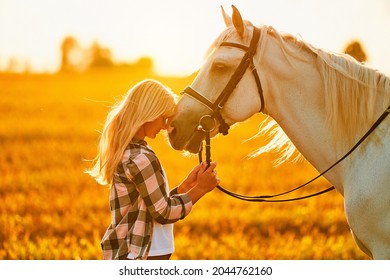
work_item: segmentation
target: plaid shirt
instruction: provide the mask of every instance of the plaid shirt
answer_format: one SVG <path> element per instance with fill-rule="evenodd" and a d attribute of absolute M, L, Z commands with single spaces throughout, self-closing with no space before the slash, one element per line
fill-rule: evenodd
<path fill-rule="evenodd" d="M 129 253 L 133 255 L 135 259 L 146 259 L 150 248 L 153 231 L 153 222 L 155 221 L 162 224 L 173 223 L 185 217 L 191 210 L 192 206 L 192 202 L 190 198 L 187 194 L 178 194 L 177 189 L 173 189 L 170 193 L 167 193 L 167 186 L 165 174 L 159 161 L 154 153 L 144 140 L 134 140 L 128 146 L 124 152 L 121 163 L 117 166 L 117 171 L 114 175 L 113 182 L 110 192 L 110 206 L 112 218 L 111 224 L 104 235 L 101 243 L 104 259 L 126 259 Z"/>

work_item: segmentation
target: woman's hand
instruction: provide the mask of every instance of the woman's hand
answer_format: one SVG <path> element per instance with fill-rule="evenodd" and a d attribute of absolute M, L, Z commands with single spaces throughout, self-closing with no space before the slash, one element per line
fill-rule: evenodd
<path fill-rule="evenodd" d="M 193 204 L 194 204 L 203 196 L 207 193 L 214 189 L 219 183 L 220 181 L 216 174 L 215 168 L 217 163 L 213 162 L 212 162 L 209 167 L 207 167 L 207 163 L 203 162 L 202 162 L 200 166 L 199 170 L 197 174 L 197 178 L 195 186 L 187 192 L 191 199 Z"/>
<path fill-rule="evenodd" d="M 210 163 L 210 165 L 208 168 L 206 162 L 202 162 L 202 163 L 195 167 L 189 174 L 179 187 L 178 192 L 181 193 L 187 193 L 190 197 L 193 204 L 194 204 L 204 195 L 212 190 L 220 183 L 220 179 L 218 178 L 215 170 L 216 166 L 215 162 Z"/>
<path fill-rule="evenodd" d="M 203 161 L 200 165 L 200 167 L 199 171 L 197 175 L 197 181 L 195 185 L 196 187 L 208 192 L 212 190 L 220 183 L 220 179 L 217 176 L 215 168 L 216 168 L 216 162 L 211 162 L 209 167 L 207 167 L 207 163 Z"/>

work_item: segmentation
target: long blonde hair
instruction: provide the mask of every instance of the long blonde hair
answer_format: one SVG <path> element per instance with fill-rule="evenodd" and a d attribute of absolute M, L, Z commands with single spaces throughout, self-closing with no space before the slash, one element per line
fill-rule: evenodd
<path fill-rule="evenodd" d="M 133 138 L 136 133 L 145 123 L 153 121 L 162 115 L 169 117 L 174 114 L 176 106 L 176 96 L 171 90 L 157 81 L 148 79 L 140 82 L 130 89 L 123 100 L 112 109 L 108 114 L 100 140 L 98 154 L 94 160 L 92 168 L 85 172 L 95 178 L 98 183 L 104 185 L 112 183 L 113 176 L 127 146 Z"/>

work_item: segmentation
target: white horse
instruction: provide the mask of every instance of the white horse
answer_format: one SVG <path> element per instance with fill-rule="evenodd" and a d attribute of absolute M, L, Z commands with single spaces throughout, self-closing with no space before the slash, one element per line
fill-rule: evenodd
<path fill-rule="evenodd" d="M 190 87 L 210 103 L 208 106 L 185 93 L 178 104 L 178 112 L 172 123 L 173 131 L 169 134 L 171 145 L 176 149 L 198 152 L 205 133 L 197 129 L 201 116 L 212 114 L 210 107 L 227 83 L 243 57 L 245 50 L 233 45 L 220 45 L 226 41 L 249 47 L 255 29 L 260 29 L 260 37 L 252 63 L 246 71 L 219 112 L 221 117 L 217 119 L 230 125 L 247 119 L 264 107 L 262 112 L 274 119 L 262 130 L 267 130 L 275 136 L 269 144 L 259 149 L 257 154 L 278 148 L 283 152 L 282 161 L 292 157 L 296 149 L 320 172 L 324 171 L 346 153 L 362 136 L 388 107 L 390 103 L 390 78 L 374 70 L 360 64 L 350 56 L 332 53 L 316 48 L 290 35 L 282 35 L 269 26 L 254 27 L 249 21 L 243 21 L 239 12 L 234 6 L 232 19 L 222 11 L 227 28 L 216 40 L 210 49 L 209 55 Z M 324 175 L 344 198 L 345 214 L 356 242 L 363 251 L 374 259 L 390 259 L 390 116 L 382 122 L 356 150 L 343 161 Z M 251 70 L 256 71 L 263 89 L 259 90 Z M 263 103 L 257 92 L 262 91 Z"/>

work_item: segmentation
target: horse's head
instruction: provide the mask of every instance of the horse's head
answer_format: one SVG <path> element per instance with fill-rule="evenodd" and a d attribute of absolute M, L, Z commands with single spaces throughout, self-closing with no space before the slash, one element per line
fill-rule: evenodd
<path fill-rule="evenodd" d="M 256 63 L 253 59 L 259 38 L 259 33 L 250 22 L 243 21 L 238 10 L 233 5 L 233 14 L 232 18 L 222 11 L 227 28 L 217 39 L 210 49 L 211 51 L 191 86 L 187 88 L 178 104 L 177 114 L 171 124 L 174 129 L 169 135 L 171 145 L 178 150 L 187 150 L 193 153 L 198 152 L 205 133 L 198 125 L 209 126 L 209 130 L 214 128 L 214 122 L 209 117 L 201 118 L 205 116 L 211 116 L 215 121 L 215 126 L 220 128 L 220 132 L 227 135 L 227 130 L 230 125 L 245 120 L 260 110 L 263 106 L 261 86 L 257 76 Z M 213 129 L 211 136 L 218 134 L 218 129 Z"/>

